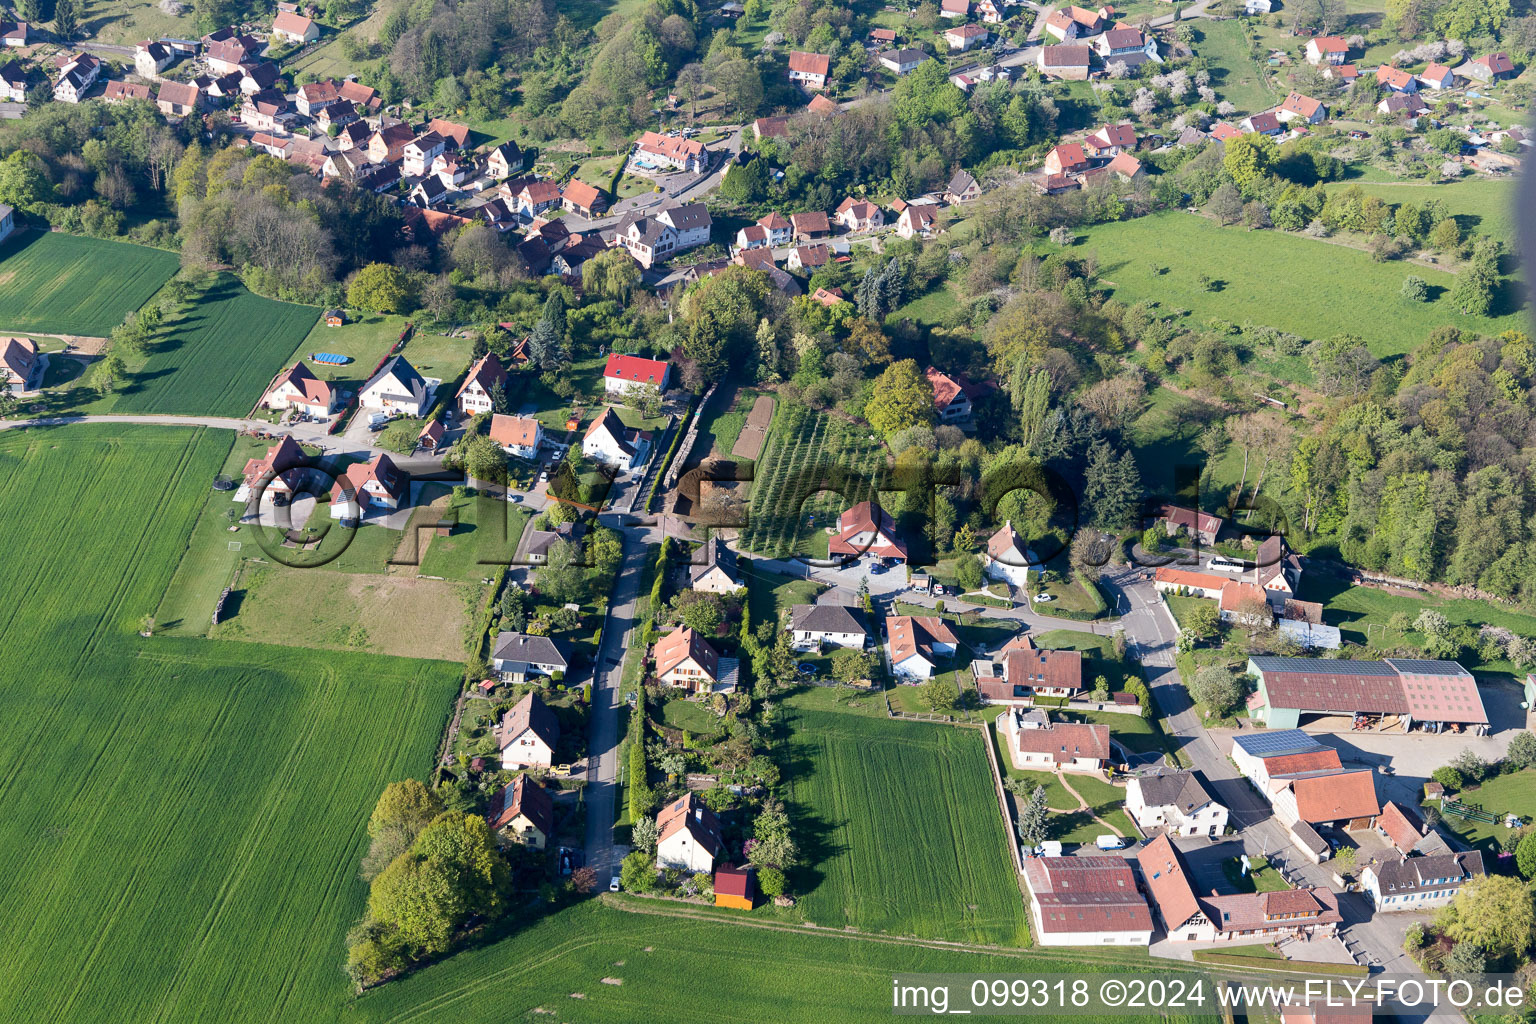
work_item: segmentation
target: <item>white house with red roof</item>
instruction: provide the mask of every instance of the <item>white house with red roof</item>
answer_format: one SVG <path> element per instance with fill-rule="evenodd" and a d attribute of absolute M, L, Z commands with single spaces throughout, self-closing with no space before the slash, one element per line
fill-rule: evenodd
<path fill-rule="evenodd" d="M 829 539 L 829 554 L 834 557 L 859 558 L 867 554 L 882 559 L 906 560 L 907 549 L 897 536 L 892 518 L 883 508 L 871 501 L 863 501 L 839 515 L 836 534 Z"/>
<path fill-rule="evenodd" d="M 1084 171 L 1091 165 L 1083 145 L 1076 143 L 1061 143 L 1054 147 L 1047 153 L 1044 163 L 1044 169 L 1049 174 L 1067 174 Z"/>
<path fill-rule="evenodd" d="M 1437 63 L 1431 63 L 1417 76 L 1418 81 L 1423 85 L 1436 91 L 1454 87 L 1454 73 L 1448 66 Z"/>
<path fill-rule="evenodd" d="M 509 454 L 528 460 L 535 459 L 543 440 L 542 424 L 533 417 L 493 414 L 488 435 Z"/>
<path fill-rule="evenodd" d="M 1111 756 L 1109 726 L 1090 723 L 1050 721 L 1048 714 L 1042 727 L 1037 716 L 1028 715 L 1022 707 L 1012 707 L 997 720 L 997 725 L 1013 765 L 1020 770 L 1042 770 L 1091 773 L 1103 770 Z"/>
<path fill-rule="evenodd" d="M 301 361 L 280 373 L 275 379 L 264 396 L 261 403 L 264 408 L 275 410 L 297 410 L 321 417 L 329 416 L 334 412 L 338 395 L 329 383 L 316 377 L 306 364 Z"/>
<path fill-rule="evenodd" d="M 331 517 L 345 521 L 358 521 L 370 515 L 389 513 L 397 509 L 409 496 L 408 478 L 398 469 L 388 455 L 381 453 L 368 462 L 354 463 L 341 476 L 332 498 Z"/>
<path fill-rule="evenodd" d="M 698 872 L 711 870 L 715 859 L 725 850 L 718 818 L 696 794 L 690 792 L 667 805 L 657 816 L 658 836 L 656 858 L 658 867 Z"/>
<path fill-rule="evenodd" d="M 1327 118 L 1327 108 L 1322 102 L 1314 98 L 1293 91 L 1287 95 L 1286 99 L 1276 111 L 1277 118 L 1283 123 L 1299 119 L 1308 124 L 1320 123 Z"/>
<path fill-rule="evenodd" d="M 825 87 L 830 68 L 830 55 L 792 50 L 788 63 L 788 77 L 791 82 L 813 90 L 819 90 Z"/>
<path fill-rule="evenodd" d="M 1122 152 L 1135 150 L 1137 139 L 1133 126 L 1127 123 L 1111 125 L 1107 124 L 1083 140 L 1082 149 L 1088 157 L 1099 159 L 1111 158 Z M 1057 168 L 1058 173 L 1063 168 Z"/>
<path fill-rule="evenodd" d="M 953 425 L 969 421 L 974 410 L 972 396 L 979 396 L 982 389 L 971 383 L 964 373 L 946 373 L 931 366 L 924 368 L 924 375 L 933 390 L 935 407 L 940 423 Z"/>
<path fill-rule="evenodd" d="M 609 356 L 604 369 L 605 392 L 611 393 L 623 393 L 651 387 L 664 392 L 668 387 L 670 367 L 668 361 L 616 353 Z"/>
<path fill-rule="evenodd" d="M 31 339 L 16 337 L 0 338 L 0 381 L 15 394 L 31 390 L 42 363 L 39 358 L 37 346 Z M 0 207 L 0 214 L 9 214 L 10 206 Z"/>
<path fill-rule="evenodd" d="M 926 204 L 915 203 L 907 205 L 900 213 L 897 222 L 897 234 L 904 239 L 910 240 L 915 237 L 928 238 L 933 234 L 937 213 L 936 207 Z"/>
<path fill-rule="evenodd" d="M 893 675 L 908 680 L 930 678 L 937 669 L 940 662 L 952 656 L 957 648 L 958 640 L 946 622 L 937 616 L 891 616 L 886 619 L 886 651 Z"/>
<path fill-rule="evenodd" d="M 983 26 L 971 23 L 949 27 L 943 33 L 943 37 L 952 52 L 962 52 L 986 45 L 991 33 Z"/>
<path fill-rule="evenodd" d="M 1305 49 L 1307 62 L 1314 65 L 1325 62 L 1336 65 L 1344 63 L 1349 47 L 1343 38 L 1335 36 L 1318 36 L 1309 40 Z"/>
<path fill-rule="evenodd" d="M 291 43 L 302 45 L 318 39 L 320 34 L 319 26 L 311 19 L 295 12 L 279 11 L 273 19 L 272 28 L 272 35 L 278 39 Z"/>
<path fill-rule="evenodd" d="M 1027 587 L 1029 570 L 1035 559 L 1021 536 L 1008 521 L 989 538 L 986 550 L 982 558 L 984 572 L 987 576 L 1021 587 Z"/>
<path fill-rule="evenodd" d="M 247 501 L 264 481 L 263 493 L 285 497 L 298 491 L 304 485 L 306 474 L 304 466 L 309 457 L 291 436 L 285 435 L 260 458 L 250 458 L 242 471 L 242 484 L 235 494 L 234 501 Z"/>
<path fill-rule="evenodd" d="M 1153 930 L 1151 911 L 1139 889 L 1128 861 L 1119 857 L 1100 856 L 1074 857 L 1028 857 L 1024 862 L 1024 877 L 1032 896 L 1030 909 L 1033 935 L 1041 946 L 1092 946 L 1117 945 L 1147 947 Z"/>

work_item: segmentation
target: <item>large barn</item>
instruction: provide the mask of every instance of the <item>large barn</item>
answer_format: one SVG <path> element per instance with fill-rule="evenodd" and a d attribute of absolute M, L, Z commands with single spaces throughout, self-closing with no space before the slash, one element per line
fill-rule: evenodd
<path fill-rule="evenodd" d="M 1250 715 L 1273 729 L 1295 729 L 1306 715 L 1348 716 L 1369 727 L 1399 728 L 1405 732 L 1417 725 L 1436 733 L 1448 725 L 1466 726 L 1479 733 L 1486 731 L 1488 720 L 1474 676 L 1457 662 L 1413 659 L 1387 659 L 1383 661 L 1319 660 L 1283 657 L 1252 657 L 1247 672 L 1258 680 L 1257 692 L 1249 702 Z"/>

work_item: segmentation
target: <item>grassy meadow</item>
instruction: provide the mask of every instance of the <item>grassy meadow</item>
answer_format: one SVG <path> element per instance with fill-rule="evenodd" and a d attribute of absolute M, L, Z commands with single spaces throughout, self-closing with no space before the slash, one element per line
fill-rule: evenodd
<path fill-rule="evenodd" d="M 179 263 L 176 254 L 147 247 L 57 233 L 18 232 L 0 247 L 0 333 L 31 331 L 104 338 L 176 273 Z"/>

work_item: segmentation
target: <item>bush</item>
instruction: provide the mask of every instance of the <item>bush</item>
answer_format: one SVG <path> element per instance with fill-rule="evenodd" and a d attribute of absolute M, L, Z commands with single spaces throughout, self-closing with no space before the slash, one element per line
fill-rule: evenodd
<path fill-rule="evenodd" d="M 1462 789 L 1465 783 L 1462 773 L 1454 767 L 1448 766 L 1443 766 L 1434 770 L 1431 777 L 1435 781 L 1439 783 L 1448 791 L 1458 791 Z"/>
<path fill-rule="evenodd" d="M 785 876 L 783 871 L 777 868 L 765 867 L 758 870 L 758 887 L 765 896 L 771 899 L 783 895 L 785 887 Z"/>

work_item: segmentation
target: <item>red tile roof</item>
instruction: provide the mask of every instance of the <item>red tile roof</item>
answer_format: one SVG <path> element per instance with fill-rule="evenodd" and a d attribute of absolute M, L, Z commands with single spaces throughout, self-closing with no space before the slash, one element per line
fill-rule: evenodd
<path fill-rule="evenodd" d="M 563 195 L 566 200 L 584 209 L 589 209 L 602 199 L 602 192 L 597 188 L 574 178 L 565 185 Z"/>
<path fill-rule="evenodd" d="M 1358 818 L 1373 817 L 1380 812 L 1375 792 L 1373 774 L 1369 769 L 1293 779 L 1291 785 L 1300 819 L 1312 824 Z"/>
<path fill-rule="evenodd" d="M 1309 119 L 1313 117 L 1323 106 L 1320 101 L 1296 92 L 1290 92 L 1280 108 Z"/>
<path fill-rule="evenodd" d="M 677 630 L 658 640 L 654 647 L 654 654 L 657 675 L 662 676 L 691 657 L 711 680 L 717 680 L 719 655 L 711 644 L 700 634 L 690 628 L 685 627 Z"/>
<path fill-rule="evenodd" d="M 436 133 L 457 147 L 462 149 L 467 143 L 470 130 L 467 126 L 434 117 L 428 124 L 428 130 Z"/>
<path fill-rule="evenodd" d="M 658 843 L 663 842 L 685 828 L 691 832 L 696 843 L 714 856 L 718 856 L 723 847 L 718 818 L 696 795 L 690 792 L 674 801 L 659 812 L 657 822 L 659 830 Z"/>
<path fill-rule="evenodd" d="M 825 76 L 829 73 L 830 65 L 830 56 L 822 54 L 799 51 L 791 51 L 788 66 L 791 72 L 821 76 Z"/>
<path fill-rule="evenodd" d="M 541 425 L 536 418 L 498 414 L 492 416 L 489 432 L 490 439 L 504 446 L 533 447 L 538 441 Z"/>
<path fill-rule="evenodd" d="M 1110 757 L 1110 731 L 1107 726 L 1089 723 L 1054 722 L 1047 728 L 1029 728 L 1016 730 L 1016 747 L 1021 753 L 1050 754 L 1059 765 L 1069 763 L 1075 758 L 1106 760 Z"/>
<path fill-rule="evenodd" d="M 1138 858 L 1143 877 L 1166 928 L 1171 933 L 1202 912 L 1180 852 L 1174 846 L 1166 834 L 1156 835 L 1141 851 Z"/>
<path fill-rule="evenodd" d="M 667 360 L 656 360 L 630 355 L 614 353 L 609 356 L 604 371 L 604 377 L 629 382 L 642 382 L 660 387 L 667 376 L 668 364 Z"/>
<path fill-rule="evenodd" d="M 1025 875 L 1036 904 L 1042 931 L 1051 934 L 1139 931 L 1152 931 L 1151 914 L 1145 899 L 1137 889 L 1134 875 L 1126 861 L 1116 857 L 1055 857 L 1027 859 L 1024 864 Z"/>
<path fill-rule="evenodd" d="M 1486 66 L 1494 74 L 1508 73 L 1514 70 L 1514 66 L 1511 60 L 1504 52 L 1488 54 L 1477 58 L 1472 62 Z"/>
<path fill-rule="evenodd" d="M 301 393 L 308 404 L 329 407 L 332 395 L 332 389 L 328 383 L 317 378 L 302 361 L 280 373 L 273 383 L 273 389 L 285 383 L 290 383 Z"/>
<path fill-rule="evenodd" d="M 1376 824 L 1402 854 L 1410 854 L 1423 837 L 1422 825 L 1416 815 L 1406 811 L 1396 803 L 1388 801 L 1384 806 Z"/>
<path fill-rule="evenodd" d="M 914 655 L 920 654 L 931 661 L 935 656 L 933 648 L 935 643 L 957 644 L 957 639 L 946 623 L 938 616 L 890 616 L 886 621 L 892 664 L 897 665 Z"/>
<path fill-rule="evenodd" d="M 906 558 L 906 547 L 896 535 L 893 520 L 885 510 L 872 502 L 866 501 L 857 504 L 840 515 L 838 522 L 838 534 L 829 540 L 829 553 L 836 555 L 862 555 L 866 553 L 881 557 Z M 853 542 L 854 537 L 863 532 L 875 533 L 875 538 L 866 546 L 856 546 Z"/>
<path fill-rule="evenodd" d="M 1264 768 L 1267 775 L 1272 778 L 1279 776 L 1297 775 L 1312 772 L 1343 769 L 1336 749 L 1328 748 L 1324 750 L 1274 756 L 1263 759 Z"/>
<path fill-rule="evenodd" d="M 738 868 L 727 865 L 716 869 L 714 877 L 714 890 L 716 894 L 744 898 L 749 898 L 752 890 L 750 872 L 745 868 Z"/>

